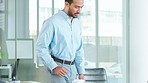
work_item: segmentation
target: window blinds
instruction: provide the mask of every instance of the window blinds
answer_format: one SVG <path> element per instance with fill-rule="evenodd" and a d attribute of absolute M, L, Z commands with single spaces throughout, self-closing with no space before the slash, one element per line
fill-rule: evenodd
<path fill-rule="evenodd" d="M 4 0 L 0 0 L 0 28 L 2 28 L 3 30 L 5 23 L 5 7 Z"/>

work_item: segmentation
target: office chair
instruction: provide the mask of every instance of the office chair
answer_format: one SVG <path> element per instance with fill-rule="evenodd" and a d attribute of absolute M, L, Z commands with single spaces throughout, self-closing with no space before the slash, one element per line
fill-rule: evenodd
<path fill-rule="evenodd" d="M 85 75 L 84 73 L 85 77 L 86 83 L 108 83 L 107 78 L 106 70 L 103 68 L 86 68 L 85 71 Z"/>

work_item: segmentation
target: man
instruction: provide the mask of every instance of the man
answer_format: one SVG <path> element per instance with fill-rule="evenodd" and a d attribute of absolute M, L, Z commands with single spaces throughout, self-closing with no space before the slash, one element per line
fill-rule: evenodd
<path fill-rule="evenodd" d="M 84 80 L 84 75 L 83 75 L 85 71 L 84 70 L 84 54 L 82 42 L 81 31 L 81 26 L 79 21 L 77 18 L 80 13 L 81 10 L 84 5 L 84 0 L 65 0 L 65 6 L 63 10 L 59 11 L 59 12 L 48 19 L 43 23 L 43 26 L 37 41 L 36 49 L 37 51 L 37 55 L 42 59 L 44 63 L 47 67 L 51 74 L 51 83 L 70 83 L 77 77 L 76 75 L 78 72 L 78 78 Z"/>

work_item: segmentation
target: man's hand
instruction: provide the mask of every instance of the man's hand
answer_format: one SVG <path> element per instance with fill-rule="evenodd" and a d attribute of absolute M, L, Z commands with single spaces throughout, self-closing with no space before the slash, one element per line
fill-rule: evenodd
<path fill-rule="evenodd" d="M 79 74 L 79 79 L 81 80 L 85 80 L 85 78 L 83 74 Z M 86 83 L 86 82 L 87 81 L 83 82 Z"/>
<path fill-rule="evenodd" d="M 64 67 L 58 66 L 57 67 L 53 69 L 53 72 L 57 74 L 57 75 L 61 77 L 65 76 L 68 72 Z"/>
<path fill-rule="evenodd" d="M 83 74 L 79 74 L 79 79 L 85 80 L 83 79 L 85 79 Z"/>

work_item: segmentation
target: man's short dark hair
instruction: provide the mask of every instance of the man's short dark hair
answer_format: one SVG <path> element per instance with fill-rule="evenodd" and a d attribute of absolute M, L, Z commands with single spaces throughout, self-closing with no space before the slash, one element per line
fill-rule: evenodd
<path fill-rule="evenodd" d="M 69 3 L 69 4 L 73 3 L 73 0 L 66 0 L 64 1 Z"/>

